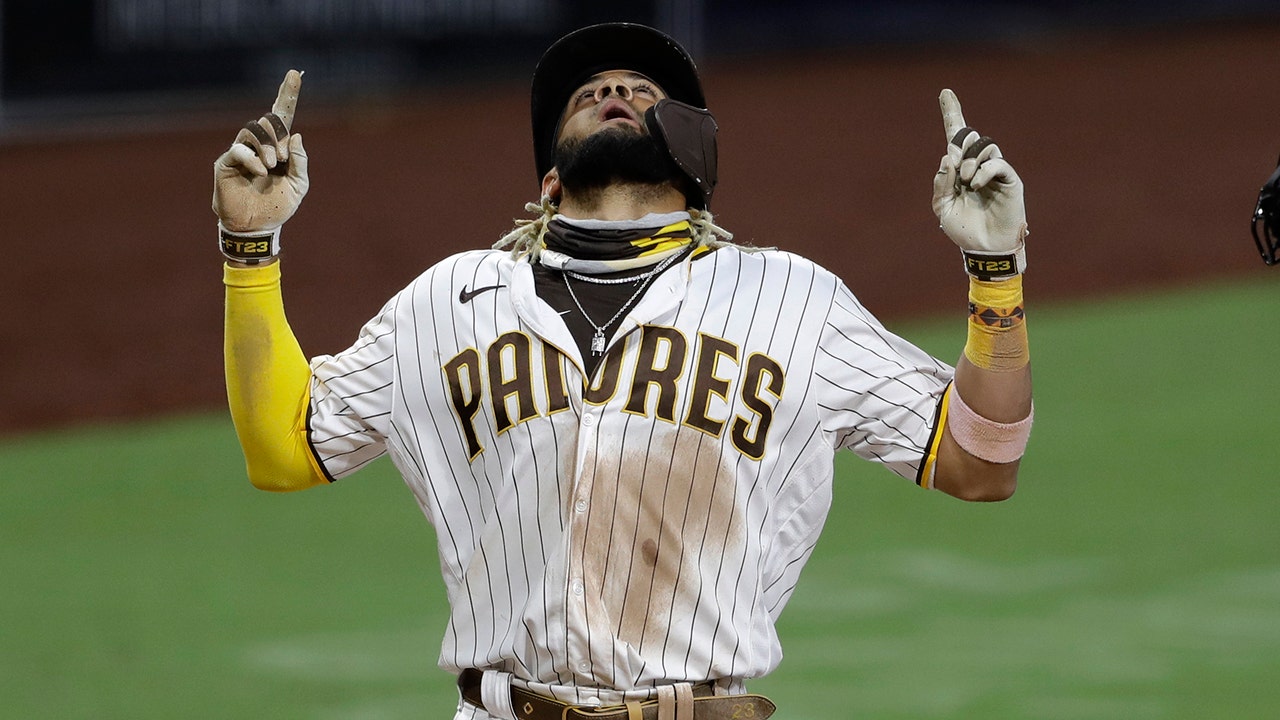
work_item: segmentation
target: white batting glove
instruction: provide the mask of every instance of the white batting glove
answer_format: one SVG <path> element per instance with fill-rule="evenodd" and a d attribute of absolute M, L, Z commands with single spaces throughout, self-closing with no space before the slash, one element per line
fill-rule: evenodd
<path fill-rule="evenodd" d="M 306 152 L 300 134 L 290 134 L 301 85 L 301 72 L 290 69 L 281 84 L 271 112 L 241 129 L 230 148 L 215 161 L 212 208 L 219 219 L 221 247 L 227 258 L 251 263 L 275 256 L 279 251 L 279 229 L 297 210 L 309 187 Z"/>
<path fill-rule="evenodd" d="M 962 251 L 968 273 L 982 280 L 997 280 L 1011 277 L 1024 271 L 1026 266 L 1024 239 L 1028 233 L 1023 195 L 1023 184 L 1011 165 L 1005 160 L 994 141 L 966 125 L 958 99 L 950 89 L 944 89 L 939 98 L 948 145 L 934 180 L 932 206 L 943 230 Z"/>

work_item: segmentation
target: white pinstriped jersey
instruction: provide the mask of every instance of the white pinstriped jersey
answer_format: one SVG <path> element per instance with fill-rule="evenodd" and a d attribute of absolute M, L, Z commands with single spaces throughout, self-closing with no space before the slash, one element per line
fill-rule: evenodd
<path fill-rule="evenodd" d="M 774 626 L 817 539 L 829 509 L 834 450 L 843 447 L 914 480 L 934 430 L 936 406 L 954 371 L 882 327 L 833 274 L 796 255 L 775 251 L 748 253 L 729 246 L 663 272 L 617 328 L 595 378 L 583 378 L 578 348 L 556 312 L 536 296 L 531 265 L 494 250 L 455 255 L 427 271 L 387 303 L 346 352 L 313 360 L 311 441 L 328 474 L 338 480 L 387 451 L 435 529 L 451 611 L 439 662 L 444 669 L 485 668 L 508 671 L 534 689 L 570 701 L 589 702 L 591 693 L 572 686 L 627 690 L 661 683 L 715 679 L 732 692 L 776 667 L 782 656 Z"/>

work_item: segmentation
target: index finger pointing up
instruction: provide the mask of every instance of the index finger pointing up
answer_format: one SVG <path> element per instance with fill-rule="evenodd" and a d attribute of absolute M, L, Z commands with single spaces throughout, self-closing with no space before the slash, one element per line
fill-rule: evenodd
<path fill-rule="evenodd" d="M 287 73 L 279 88 L 278 94 L 271 111 L 280 118 L 286 128 L 291 129 L 295 113 L 302 80 L 302 73 L 296 70 L 291 69 Z"/>
<path fill-rule="evenodd" d="M 944 130 L 947 142 L 963 141 L 963 136 L 957 139 L 957 135 L 967 127 L 963 117 L 959 100 L 952 90 L 944 89 L 941 93 L 939 99 L 944 125 Z"/>

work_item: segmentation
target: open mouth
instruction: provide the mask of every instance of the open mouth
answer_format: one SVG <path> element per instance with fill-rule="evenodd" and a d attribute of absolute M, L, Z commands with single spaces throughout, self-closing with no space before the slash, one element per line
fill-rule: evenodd
<path fill-rule="evenodd" d="M 602 104 L 598 115 L 600 122 L 605 123 L 617 120 L 622 120 L 638 126 L 638 120 L 633 110 L 627 105 L 621 101 L 617 100 L 609 100 Z"/>

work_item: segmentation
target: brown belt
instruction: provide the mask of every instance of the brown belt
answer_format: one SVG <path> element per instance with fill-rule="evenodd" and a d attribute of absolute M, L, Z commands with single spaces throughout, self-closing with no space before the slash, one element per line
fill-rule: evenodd
<path fill-rule="evenodd" d="M 513 686 L 510 689 L 513 709 L 520 720 L 659 720 L 659 699 L 621 705 L 598 707 L 568 704 Z M 766 720 L 775 712 L 776 706 L 768 698 L 753 694 L 722 696 L 715 696 L 711 682 L 693 685 L 692 715 L 695 720 L 731 720 L 739 718 L 750 718 L 754 720 Z M 485 709 L 481 696 L 482 671 L 466 668 L 459 677 L 458 684 L 463 700 L 481 709 Z"/>

